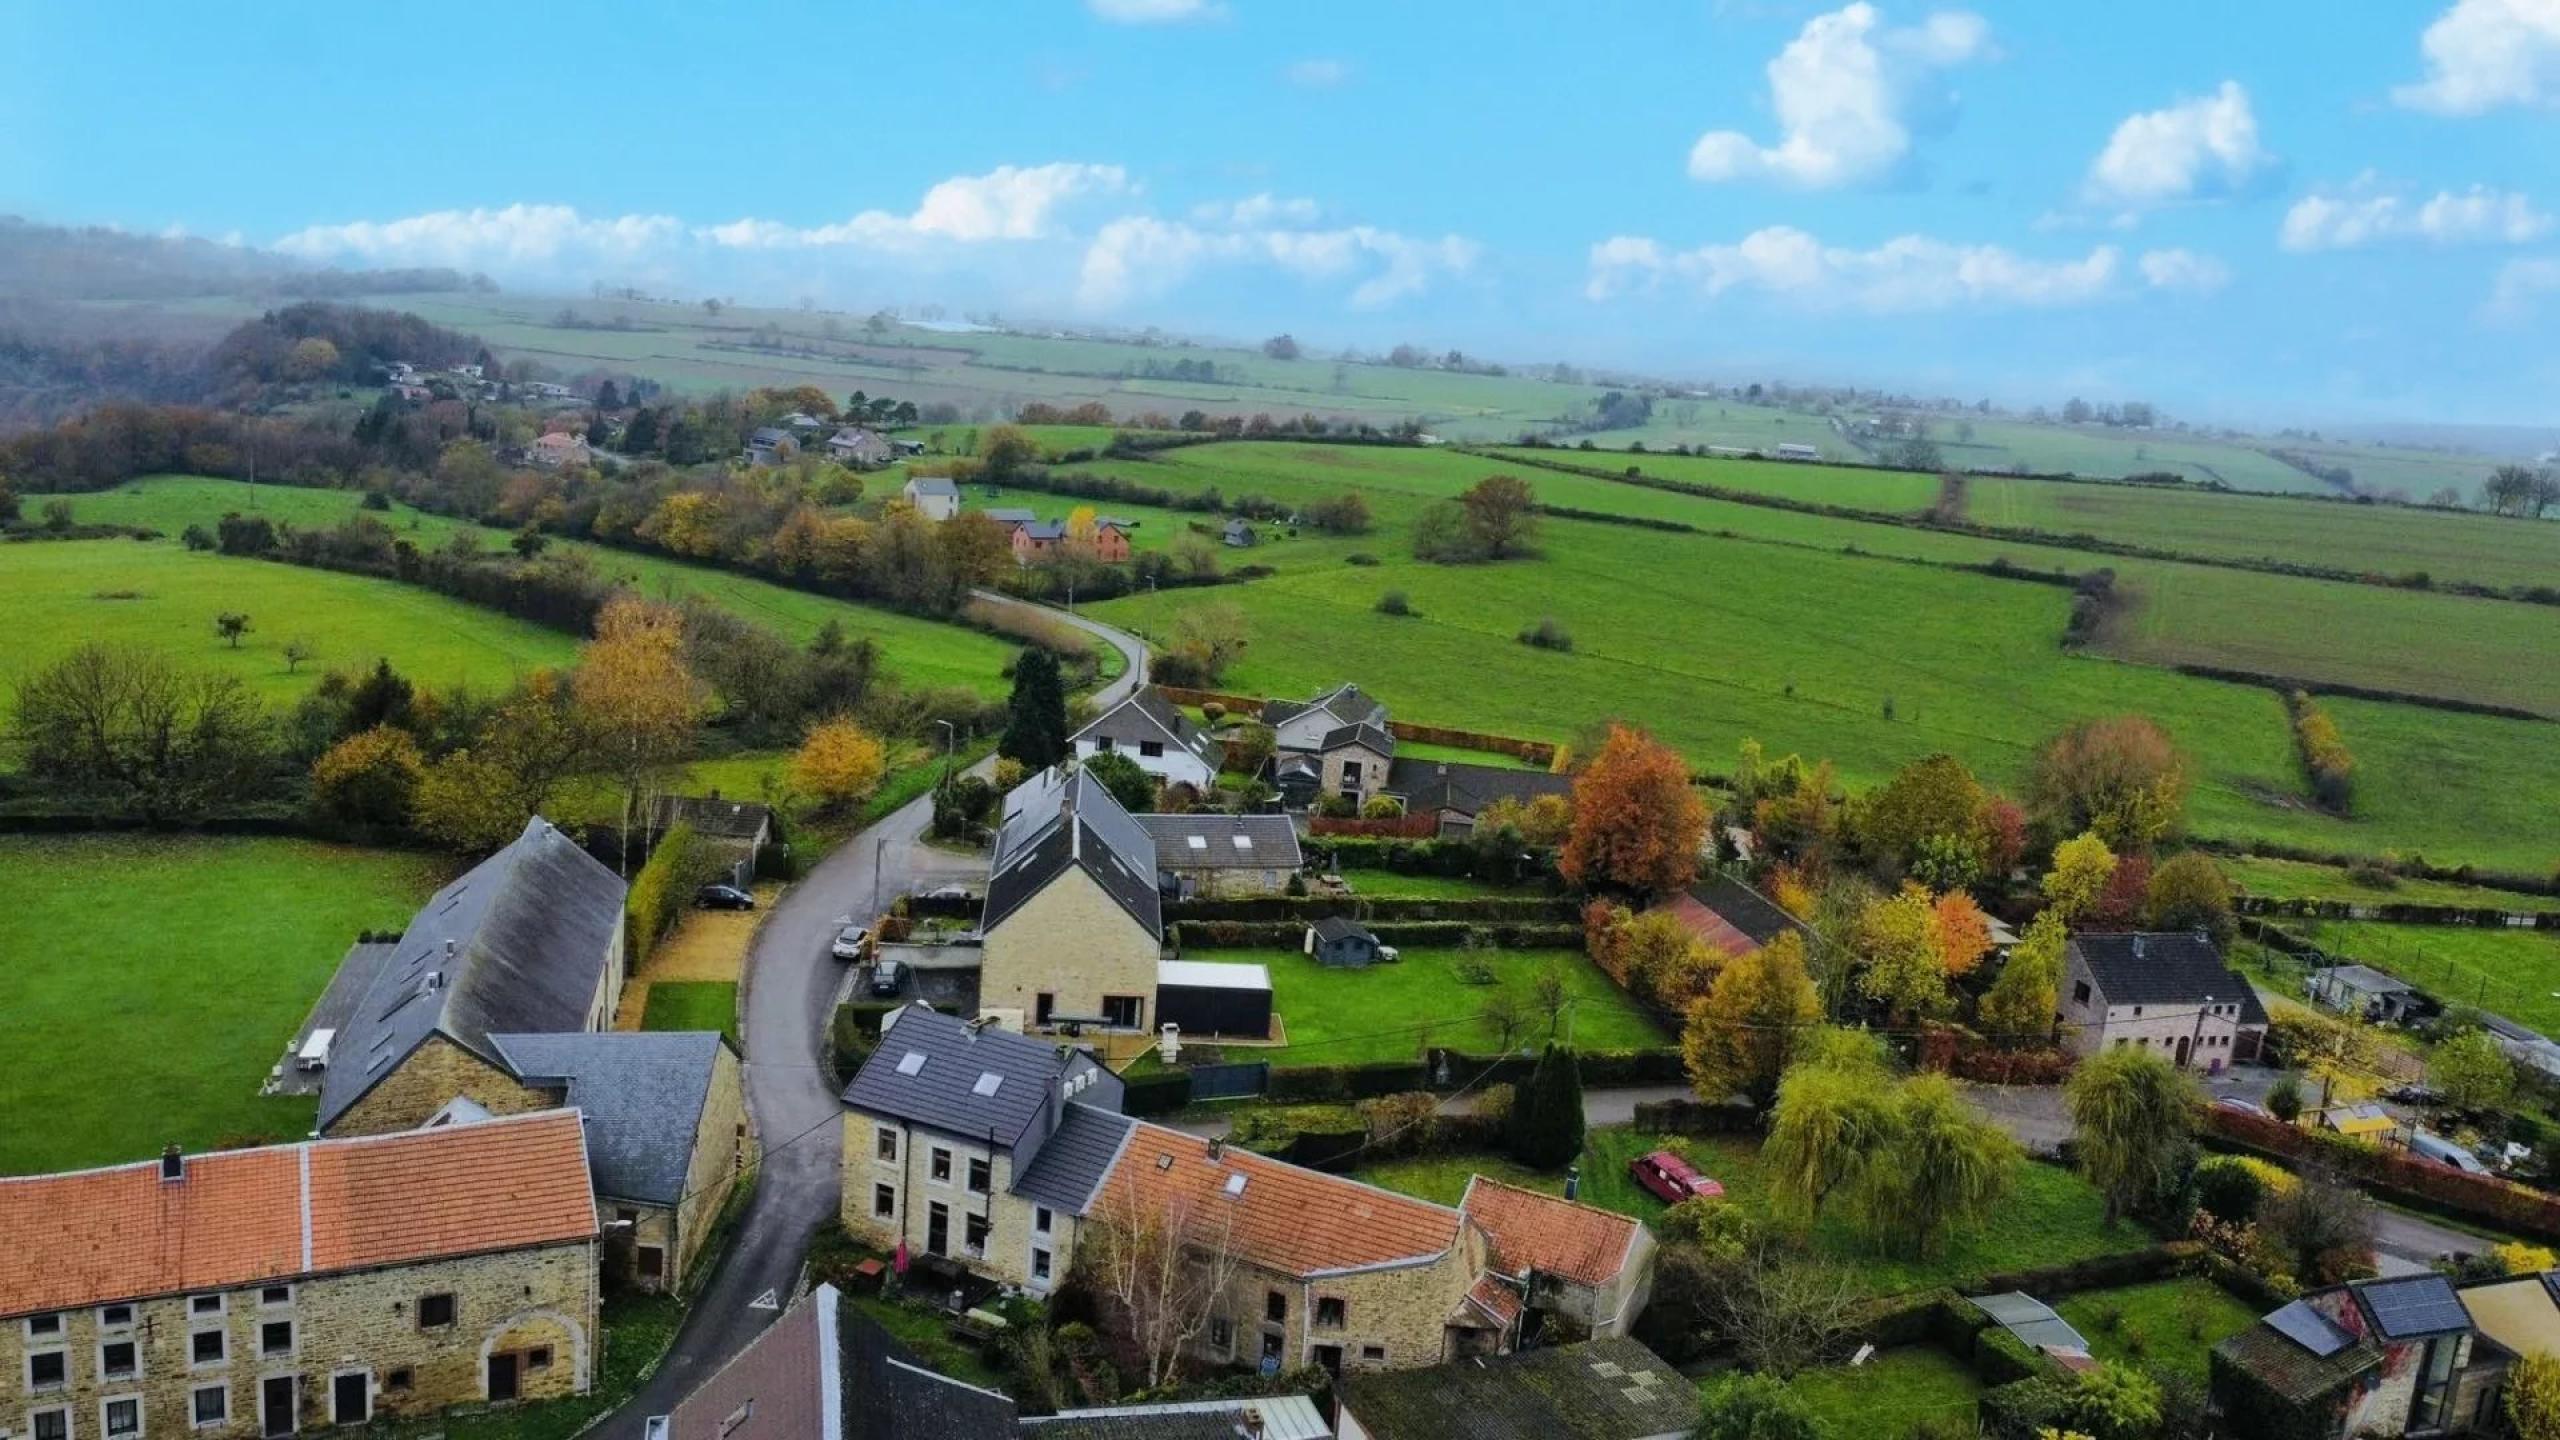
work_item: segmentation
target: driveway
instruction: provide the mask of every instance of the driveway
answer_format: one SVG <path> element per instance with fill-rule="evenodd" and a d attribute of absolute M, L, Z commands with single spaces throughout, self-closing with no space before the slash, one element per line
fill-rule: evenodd
<path fill-rule="evenodd" d="M 744 1011 L 745 1081 L 763 1155 L 757 1189 L 732 1244 L 688 1313 L 670 1352 L 640 1393 L 591 1432 L 609 1440 L 640 1437 L 646 1416 L 659 1415 L 746 1346 L 779 1312 L 756 1303 L 789 1301 L 808 1240 L 838 1212 L 842 1105 L 825 1067 L 827 1024 L 850 976 L 827 948 L 841 925 L 875 916 L 885 898 L 949 883 L 983 881 L 985 862 L 921 843 L 931 812 L 930 794 L 918 798 L 831 851 L 766 914 L 746 961 Z M 1077 615 L 1050 614 L 1117 647 L 1128 661 L 1124 675 L 1097 693 L 1101 704 L 1115 703 L 1144 681 L 1146 652 L 1138 639 Z M 1042 610 L 1010 597 L 978 592 L 993 603 Z"/>

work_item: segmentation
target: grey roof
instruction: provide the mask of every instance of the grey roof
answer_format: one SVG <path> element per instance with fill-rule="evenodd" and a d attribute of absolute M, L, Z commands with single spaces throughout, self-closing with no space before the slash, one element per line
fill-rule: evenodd
<path fill-rule="evenodd" d="M 959 493 L 956 484 L 947 476 L 917 476 L 909 478 L 906 488 L 919 495 L 946 496 L 956 499 Z"/>
<path fill-rule="evenodd" d="M 1274 1396 L 1107 1407 L 1070 1411 L 1043 1417 L 1024 1417 L 1020 1422 L 1022 1440 L 1236 1440 L 1251 1433 L 1265 1440 L 1330 1440 L 1334 1432 L 1310 1398 L 1299 1393 Z M 1247 1411 L 1259 1422 L 1258 1428 L 1247 1429 Z"/>
<path fill-rule="evenodd" d="M 2257 1003 L 2251 985 L 2227 964 L 2209 938 L 2194 932 L 2082 933 L 2069 941 L 2108 1004 L 2201 1004 L 2209 995 L 2218 1003 L 2239 1002 L 2245 1023 L 2265 1023 L 2262 1008 L 2253 1022 L 2249 1012 Z"/>
<path fill-rule="evenodd" d="M 796 443 L 795 438 L 786 430 L 769 426 L 756 428 L 751 434 L 749 443 L 751 447 L 771 447 L 786 441 Z"/>
<path fill-rule="evenodd" d="M 2371 995 L 2414 993 L 2414 987 L 2385 973 L 2361 964 L 2350 963 L 2335 966 L 2314 972 L 2316 977 Z"/>
<path fill-rule="evenodd" d="M 1347 917 L 1337 915 L 1322 917 L 1314 922 L 1313 928 L 1319 940 L 1328 942 L 1357 936 L 1374 940 L 1367 929 L 1356 921 Z"/>
<path fill-rule="evenodd" d="M 652 808 L 652 825 L 663 830 L 679 823 L 691 826 L 697 833 L 709 838 L 751 840 L 768 830 L 773 812 L 762 803 L 734 801 L 715 796 L 704 797 L 661 795 Z"/>
<path fill-rule="evenodd" d="M 1043 1143 L 1031 1162 L 1013 1180 L 1012 1191 L 1037 1204 L 1080 1216 L 1087 1213 L 1111 1167 L 1135 1129 L 1135 1122 L 1126 1116 L 1078 1101 L 1065 1104 L 1058 1127 Z"/>
<path fill-rule="evenodd" d="M 718 1058 L 726 1043 L 718 1032 L 583 1032 L 572 1034 L 493 1035 L 489 1039 L 509 1068 L 522 1080 L 565 1084 L 564 1103 L 583 1112 L 591 1176 L 599 1195 L 671 1206 L 684 1198 L 694 1147 Z"/>
<path fill-rule="evenodd" d="M 1365 748 L 1383 757 L 1392 758 L 1395 752 L 1395 741 L 1391 734 L 1377 724 L 1363 722 L 1338 726 L 1326 732 L 1318 743 L 1317 750 L 1324 752 L 1355 745 Z"/>
<path fill-rule="evenodd" d="M 991 1135 L 1006 1146 L 1017 1140 L 1045 1107 L 1068 1062 L 1058 1045 L 990 1025 L 974 1025 L 917 1003 L 886 1015 L 880 1040 L 843 1094 L 848 1106 L 961 1136 L 979 1138 Z M 981 1076 L 999 1076 L 993 1095 L 981 1093 Z"/>
<path fill-rule="evenodd" d="M 836 1325 L 843 1440 L 1014 1440 L 1017 1409 L 1008 1396 L 943 1376 L 925 1367 L 878 1323 L 857 1309 L 850 1298 L 840 1298 Z"/>
<path fill-rule="evenodd" d="M 1103 786 L 1081 770 L 1063 773 L 1053 770 L 1031 778 L 1006 797 L 1006 815 L 996 838 L 981 924 L 982 931 L 993 929 L 1008 915 L 1070 869 L 1081 868 L 1152 935 L 1162 938 L 1162 919 L 1154 841 Z"/>
<path fill-rule="evenodd" d="M 1473 817 L 1498 799 L 1508 798 L 1523 803 L 1548 794 L 1570 797 L 1574 777 L 1546 772 L 1409 757 L 1393 759 L 1383 788 L 1405 799 L 1408 813 L 1452 811 Z"/>
<path fill-rule="evenodd" d="M 1497 1358 L 1472 1359 L 1423 1369 L 1356 1371 L 1344 1375 L 1338 1386 L 1343 1407 L 1374 1440 L 1627 1440 L 1688 1432 L 1696 1422 L 1698 1395 L 1694 1385 L 1633 1339 L 1614 1338 L 1535 1349 Z"/>
<path fill-rule="evenodd" d="M 1157 867 L 1166 869 L 1275 868 L 1295 870 L 1302 864 L 1302 852 L 1293 822 L 1285 815 L 1230 815 L 1219 812 L 1196 812 L 1180 814 L 1145 814 L 1134 817 L 1154 842 Z M 1234 842 L 1241 837 L 1251 843 L 1240 847 Z"/>
<path fill-rule="evenodd" d="M 412 919 L 391 961 L 379 970 L 336 1040 L 321 1094 L 318 1123 L 324 1130 L 429 1035 L 439 1033 L 494 1062 L 490 1034 L 582 1032 L 617 941 L 627 887 L 621 879 L 546 821 L 535 816 L 520 836 L 440 891 Z"/>
<path fill-rule="evenodd" d="M 1028 525 L 1037 518 L 1031 509 L 1014 507 L 986 507 L 981 512 L 989 518 L 1005 525 Z"/>
<path fill-rule="evenodd" d="M 1810 930 L 1802 922 L 1744 882 L 1722 874 L 1710 874 L 1689 889 L 1689 897 L 1725 921 L 1756 944 L 1765 946 L 1782 933 L 1793 931 L 1812 939 Z"/>
<path fill-rule="evenodd" d="M 889 442 L 870 430 L 858 427 L 846 427 L 838 430 L 830 437 L 828 444 L 834 448 L 875 450 L 885 452 L 891 448 Z"/>
<path fill-rule="evenodd" d="M 1154 685 L 1143 686 L 1070 737 L 1079 741 L 1090 735 L 1109 736 L 1115 744 L 1136 743 L 1143 739 L 1164 739 L 1185 750 L 1214 770 L 1221 760 L 1214 741 Z"/>
<path fill-rule="evenodd" d="M 1345 683 L 1306 702 L 1273 699 L 1265 702 L 1261 718 L 1267 723 L 1278 724 L 1313 710 L 1323 710 L 1339 723 L 1347 725 L 1366 724 L 1385 726 L 1388 718 L 1387 707 L 1352 684 Z"/>

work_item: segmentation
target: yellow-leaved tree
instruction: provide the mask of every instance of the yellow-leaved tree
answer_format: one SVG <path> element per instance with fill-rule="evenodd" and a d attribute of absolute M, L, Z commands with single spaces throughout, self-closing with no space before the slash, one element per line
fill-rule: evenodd
<path fill-rule="evenodd" d="M 840 715 L 812 725 L 792 760 L 789 773 L 794 786 L 830 809 L 849 808 L 868 798 L 878 786 L 886 770 L 886 751 L 882 742 L 848 717 Z"/>
<path fill-rule="evenodd" d="M 1934 935 L 1934 908 L 1927 890 L 1907 883 L 1901 891 L 1868 904 L 1861 918 L 1858 945 L 1864 962 L 1858 985 L 1867 996 L 1883 1003 L 1896 1018 L 1927 1018 L 1944 1012 L 1950 1003 L 1947 976 Z"/>
<path fill-rule="evenodd" d="M 1810 977 L 1801 934 L 1790 929 L 1779 934 L 1768 945 L 1729 961 L 1715 977 L 1711 991 L 1690 1005 L 1682 1037 L 1683 1058 L 1693 1086 L 1701 1097 L 1713 1102 L 1740 1090 L 1764 1107 L 1770 1102 L 1803 1034 L 1822 1017 L 1820 998 Z"/>
<path fill-rule="evenodd" d="M 2560 1358 L 2539 1351 L 2520 1357 L 2509 1372 L 2504 1389 L 2506 1409 L 2518 1440 L 2560 1440 Z"/>
<path fill-rule="evenodd" d="M 2093 830 L 2079 835 L 2056 846 L 2052 867 L 2042 882 L 2042 890 L 2051 907 L 2067 922 L 2080 918 L 2098 901 L 2116 868 L 2116 854 Z"/>
<path fill-rule="evenodd" d="M 623 594 L 608 602 L 598 619 L 596 637 L 583 648 L 570 685 L 578 717 L 600 767 L 622 787 L 622 861 L 627 872 L 629 832 L 667 772 L 686 756 L 696 738 L 708 694 L 682 659 L 682 616 L 674 608 Z"/>

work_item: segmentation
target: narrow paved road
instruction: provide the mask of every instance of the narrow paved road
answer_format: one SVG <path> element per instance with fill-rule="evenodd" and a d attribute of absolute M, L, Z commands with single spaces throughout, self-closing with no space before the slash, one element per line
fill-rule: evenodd
<path fill-rule="evenodd" d="M 985 863 L 922 844 L 932 799 L 923 795 L 837 847 L 779 899 L 760 927 L 747 961 L 744 1027 L 746 1086 L 764 1156 L 758 1185 L 737 1236 L 690 1310 L 665 1361 L 637 1396 L 590 1432 L 607 1440 L 638 1440 L 647 1417 L 669 1413 L 678 1399 L 740 1351 L 778 1312 L 754 1306 L 766 1294 L 788 1301 L 809 1237 L 837 1213 L 842 1106 L 825 1066 L 826 1027 L 845 980 L 845 967 L 828 954 L 829 941 L 848 920 L 869 920 L 887 897 L 957 881 L 984 881 Z M 1117 648 L 1127 660 L 1126 672 L 1097 694 L 1100 704 L 1115 703 L 1144 681 L 1146 653 L 1138 639 L 1077 615 L 1050 613 Z M 1021 601 L 980 591 L 995 603 L 1034 608 Z"/>

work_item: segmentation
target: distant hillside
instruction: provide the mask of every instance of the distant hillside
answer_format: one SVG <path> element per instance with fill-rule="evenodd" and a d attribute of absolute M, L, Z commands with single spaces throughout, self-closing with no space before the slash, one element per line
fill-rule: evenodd
<path fill-rule="evenodd" d="M 487 278 L 442 268 L 350 271 L 316 268 L 271 252 L 189 236 L 150 236 L 101 227 L 74 228 L 41 224 L 14 216 L 0 216 L 0 294 L 56 301 L 163 301 L 215 295 L 292 298 L 314 298 L 495 289 Z"/>

